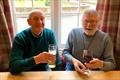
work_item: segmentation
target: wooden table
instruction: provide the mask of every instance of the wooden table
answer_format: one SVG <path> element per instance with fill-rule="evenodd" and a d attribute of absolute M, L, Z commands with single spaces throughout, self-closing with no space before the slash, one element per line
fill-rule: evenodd
<path fill-rule="evenodd" d="M 120 80 L 120 71 L 110 71 L 106 72 L 100 71 L 90 71 L 92 72 L 88 75 L 90 76 L 80 74 L 75 71 L 42 71 L 38 72 L 24 72 L 18 75 L 12 75 L 8 72 L 0 72 L 0 80 Z"/>

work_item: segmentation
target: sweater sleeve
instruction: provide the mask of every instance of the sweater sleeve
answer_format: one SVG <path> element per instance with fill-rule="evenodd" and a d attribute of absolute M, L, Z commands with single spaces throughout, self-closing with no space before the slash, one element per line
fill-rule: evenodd
<path fill-rule="evenodd" d="M 13 44 L 13 46 L 11 50 L 10 57 L 10 64 L 9 65 L 10 71 L 12 74 L 16 74 L 21 72 L 24 71 L 28 70 L 34 66 L 35 65 L 35 61 L 34 61 L 33 57 L 28 58 L 24 59 L 23 56 L 24 50 L 24 46 L 21 39 L 19 37 L 15 37 Z"/>
<path fill-rule="evenodd" d="M 63 51 L 63 55 L 66 61 L 72 63 L 72 54 L 71 56 L 72 52 L 73 42 L 73 31 L 71 31 L 68 36 L 68 38 L 67 42 L 65 46 L 65 49 Z"/>
<path fill-rule="evenodd" d="M 113 53 L 113 47 L 111 39 L 109 35 L 107 34 L 104 38 L 105 41 L 104 48 L 103 58 L 104 62 L 104 67 L 100 69 L 103 70 L 110 70 L 115 69 L 115 61 Z"/>

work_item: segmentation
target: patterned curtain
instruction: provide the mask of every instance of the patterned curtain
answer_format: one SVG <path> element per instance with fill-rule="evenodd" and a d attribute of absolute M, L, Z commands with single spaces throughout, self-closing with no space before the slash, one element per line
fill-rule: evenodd
<path fill-rule="evenodd" d="M 13 26 L 13 22 L 11 10 L 10 1 L 12 0 L 0 0 L 0 71 L 8 71 L 9 67 L 9 55 L 13 38 L 14 36 Z"/>
<path fill-rule="evenodd" d="M 101 17 L 101 23 L 99 28 L 101 28 L 99 29 L 105 32 L 109 33 L 112 39 L 114 47 L 114 54 L 117 65 L 116 67 L 118 67 L 115 69 L 120 69 L 120 0 L 98 0 L 97 4 L 97 8 L 96 8 L 99 13 L 100 13 Z"/>

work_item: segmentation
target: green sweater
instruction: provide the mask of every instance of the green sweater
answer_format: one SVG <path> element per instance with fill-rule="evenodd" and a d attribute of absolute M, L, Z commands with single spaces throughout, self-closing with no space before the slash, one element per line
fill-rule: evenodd
<path fill-rule="evenodd" d="M 13 46 L 11 50 L 10 59 L 10 72 L 13 74 L 19 73 L 25 71 L 47 71 L 49 68 L 47 63 L 42 63 L 37 65 L 34 60 L 33 57 L 34 56 L 44 51 L 47 51 L 48 53 L 48 45 L 51 44 L 56 44 L 56 42 L 54 34 L 51 30 L 47 29 L 44 29 L 40 36 L 38 38 L 33 36 L 32 31 L 31 33 L 31 28 L 29 28 L 16 35 L 16 37 L 14 39 Z M 60 70 L 60 63 L 61 65 L 60 57 L 57 49 L 56 60 L 56 66 L 55 70 Z"/>

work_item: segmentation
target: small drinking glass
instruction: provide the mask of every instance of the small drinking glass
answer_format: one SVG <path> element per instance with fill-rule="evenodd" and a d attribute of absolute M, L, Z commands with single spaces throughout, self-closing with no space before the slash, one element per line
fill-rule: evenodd
<path fill-rule="evenodd" d="M 57 49 L 55 44 L 49 44 L 49 53 L 55 56 L 56 56 L 56 53 Z M 51 68 L 55 68 L 56 67 L 55 63 L 53 64 L 49 64 L 50 69 Z"/>
<path fill-rule="evenodd" d="M 93 55 L 87 50 L 83 50 L 83 58 L 86 63 L 90 63 L 88 62 L 93 59 Z M 86 74 L 90 73 L 90 69 L 87 67 L 86 71 L 85 69 L 85 74 Z"/>

